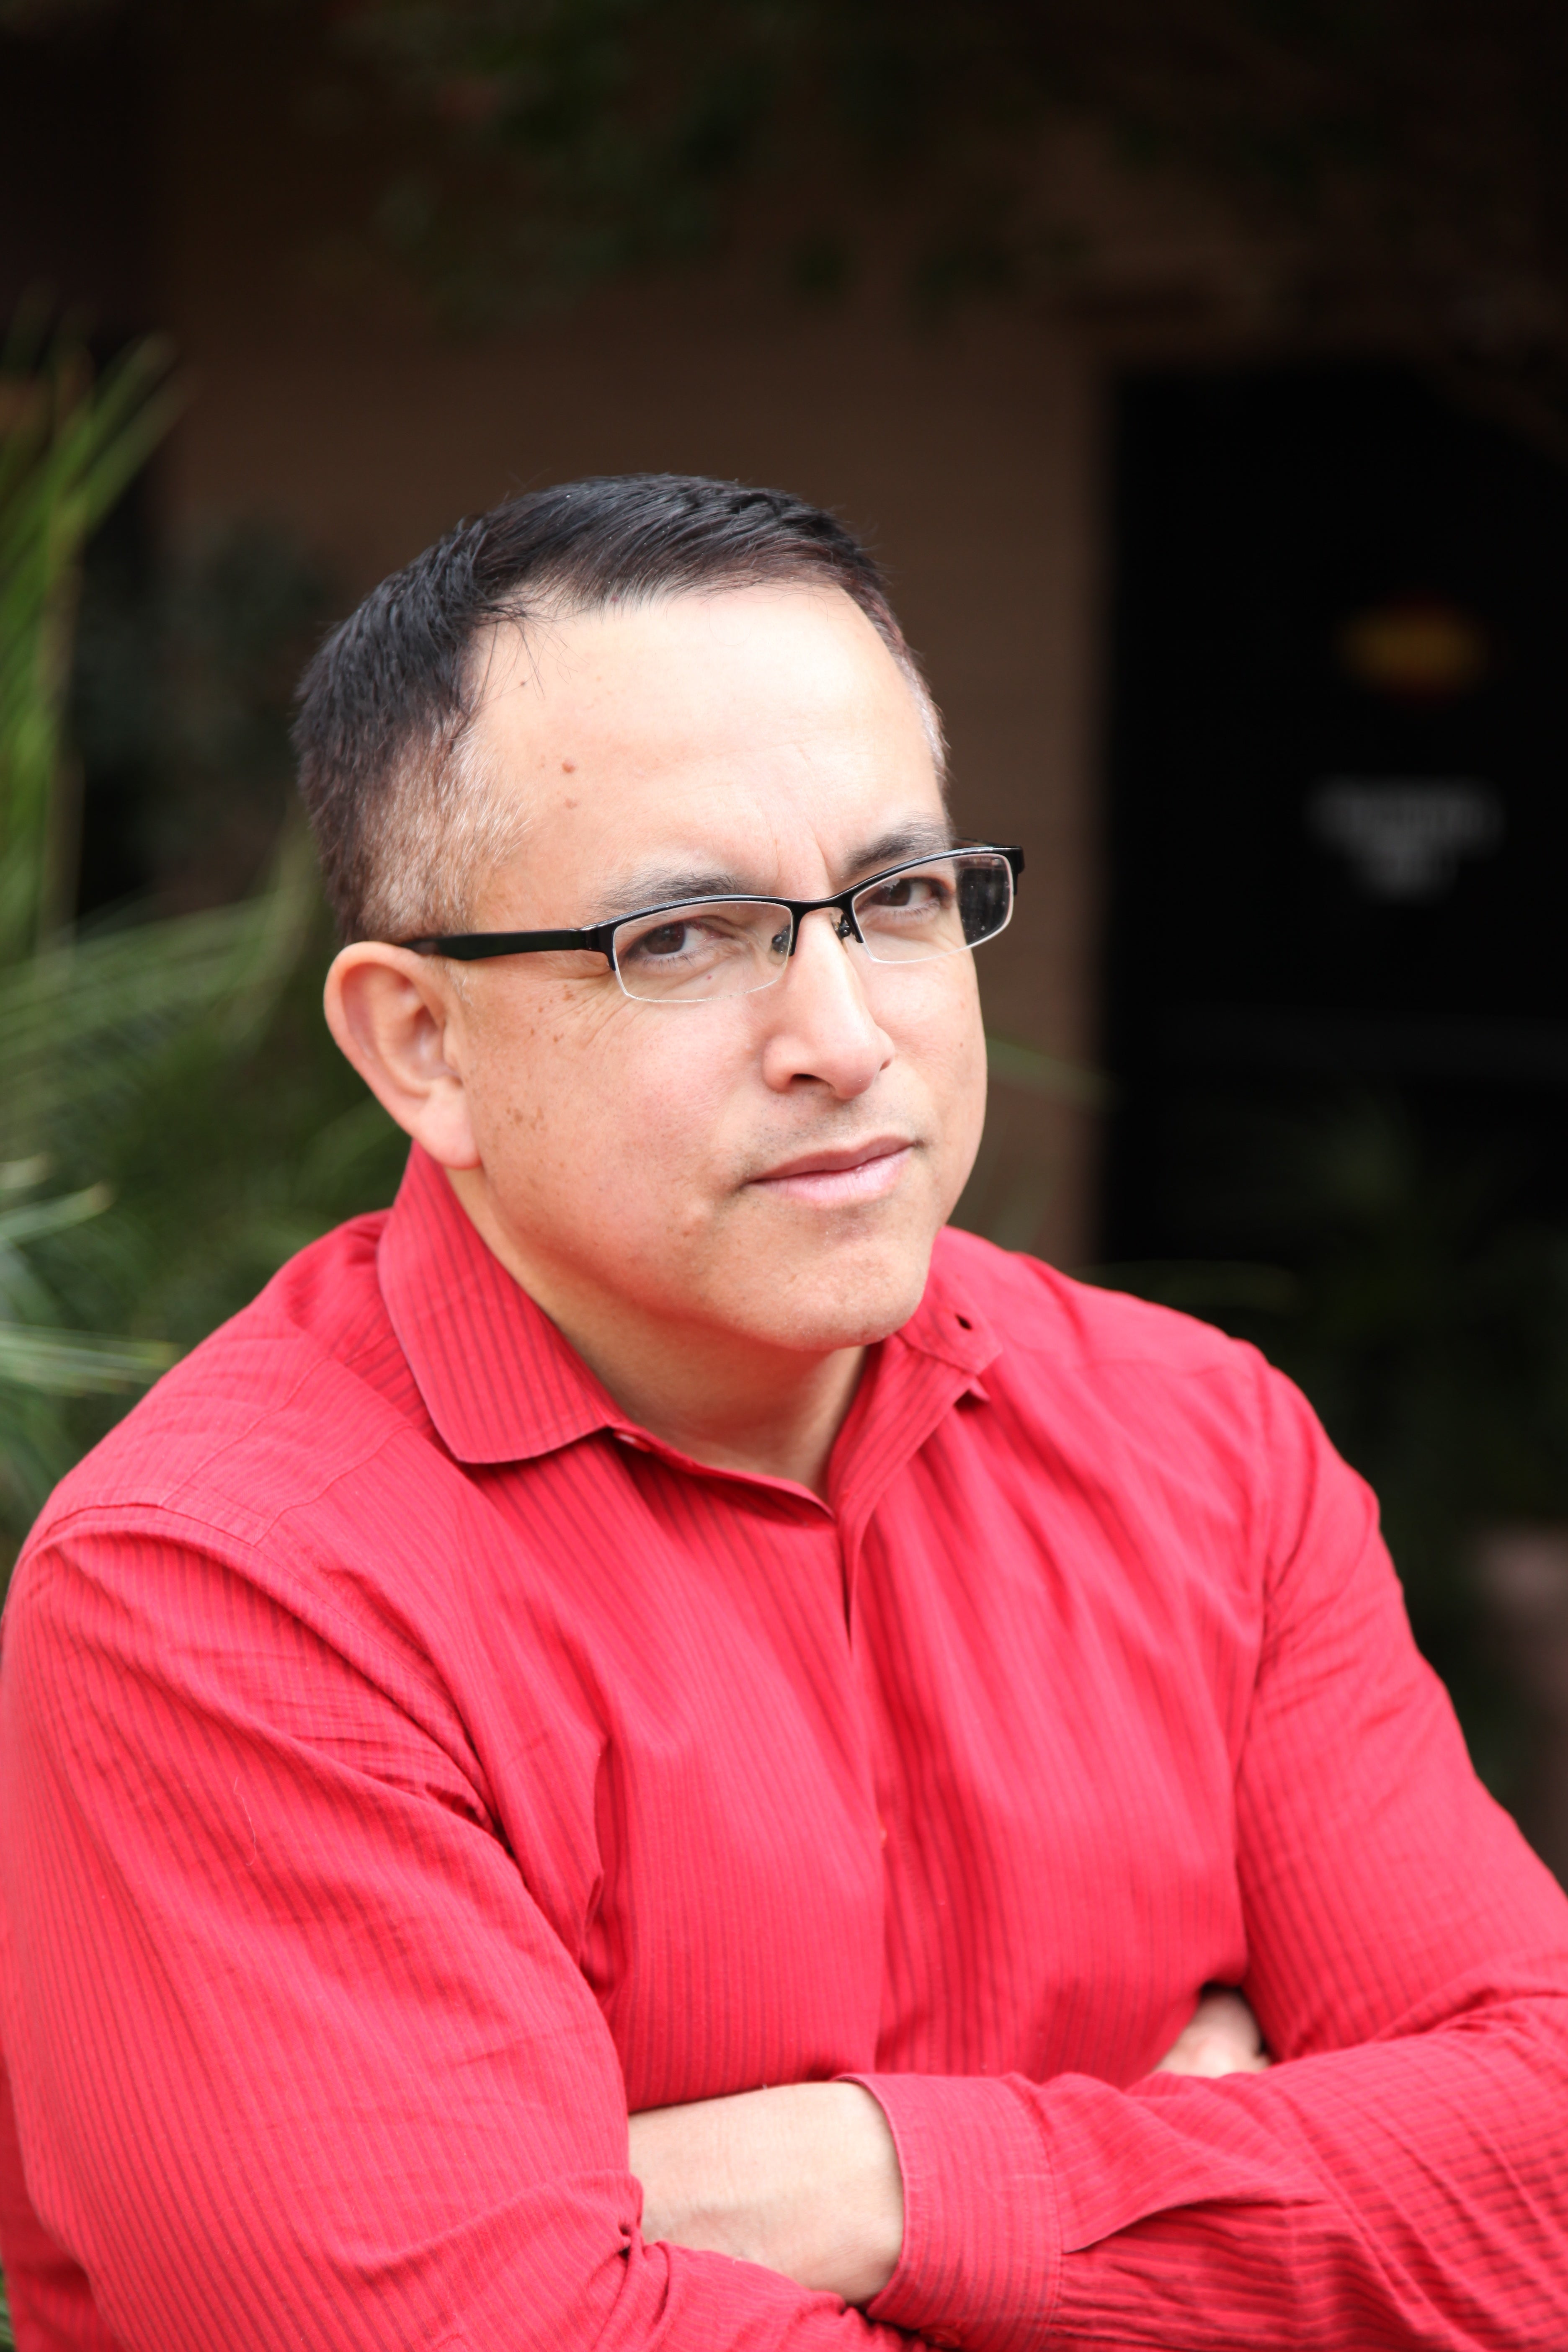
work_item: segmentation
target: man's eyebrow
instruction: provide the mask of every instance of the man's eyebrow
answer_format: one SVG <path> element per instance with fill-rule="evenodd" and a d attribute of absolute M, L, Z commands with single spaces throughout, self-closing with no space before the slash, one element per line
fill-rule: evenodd
<path fill-rule="evenodd" d="M 627 913 L 689 898 L 725 897 L 776 897 L 784 894 L 761 888 L 754 879 L 728 867 L 652 864 L 640 867 L 604 891 L 597 899 L 594 921 L 614 920 Z M 952 827 L 941 819 L 931 819 L 896 826 L 859 847 L 844 862 L 842 887 L 899 862 L 946 851 L 953 845 Z"/>
<path fill-rule="evenodd" d="M 944 818 L 921 819 L 890 829 L 860 847 L 846 863 L 844 870 L 845 887 L 853 880 L 908 859 L 914 859 L 951 850 L 955 845 L 953 828 Z"/>
<path fill-rule="evenodd" d="M 606 887 L 596 901 L 597 910 L 595 920 L 611 920 L 627 913 L 687 898 L 758 895 L 753 887 L 733 871 L 717 866 L 649 866 L 640 868 L 619 883 Z"/>

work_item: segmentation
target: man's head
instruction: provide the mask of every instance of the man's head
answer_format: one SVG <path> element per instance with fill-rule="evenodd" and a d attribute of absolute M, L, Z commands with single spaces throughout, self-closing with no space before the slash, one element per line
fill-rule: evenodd
<path fill-rule="evenodd" d="M 784 493 L 696 478 L 634 476 L 582 480 L 516 499 L 456 529 L 375 590 L 329 638 L 304 677 L 296 734 L 300 787 L 316 836 L 329 897 L 343 940 L 407 938 L 465 929 L 474 877 L 518 845 L 526 807 L 483 757 L 472 724 L 485 696 L 489 657 L 500 635 L 530 635 L 563 617 L 747 586 L 797 584 L 842 591 L 866 614 L 918 697 L 939 769 L 944 758 L 939 718 L 890 606 L 879 566 L 832 516 Z"/>
<path fill-rule="evenodd" d="M 807 917 L 784 977 L 759 992 L 688 1005 L 634 1001 L 602 956 L 571 950 L 459 966 L 395 944 L 430 932 L 567 929 L 705 890 L 817 898 L 948 841 L 936 719 L 870 561 L 832 520 L 780 495 L 699 481 L 637 478 L 548 491 L 462 529 L 374 593 L 322 652 L 308 678 L 300 730 L 303 783 L 348 945 L 334 963 L 327 1002 L 334 1035 L 395 1117 L 443 1163 L 484 1238 L 601 1369 L 624 1338 L 717 1353 L 833 1352 L 895 1329 L 918 1303 L 931 1243 L 969 1172 L 984 1108 L 984 1052 L 971 958 L 880 966 L 838 936 L 829 915 Z"/>

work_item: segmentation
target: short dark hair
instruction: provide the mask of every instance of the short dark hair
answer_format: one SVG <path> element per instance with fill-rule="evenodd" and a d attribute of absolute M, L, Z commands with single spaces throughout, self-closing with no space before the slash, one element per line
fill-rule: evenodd
<path fill-rule="evenodd" d="M 874 558 L 832 515 L 784 492 L 697 477 L 645 474 L 586 478 L 517 497 L 458 526 L 374 590 L 326 640 L 303 677 L 295 735 L 300 789 L 316 838 L 326 887 L 343 940 L 401 938 L 462 929 L 475 872 L 510 851 L 518 823 L 466 751 L 482 681 L 475 652 L 491 627 L 685 593 L 781 583 L 838 587 L 868 618 L 910 680 L 942 766 L 941 724 Z"/>

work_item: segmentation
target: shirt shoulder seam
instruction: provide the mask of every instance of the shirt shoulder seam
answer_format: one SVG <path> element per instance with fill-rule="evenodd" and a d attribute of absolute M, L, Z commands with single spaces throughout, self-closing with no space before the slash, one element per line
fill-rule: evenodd
<path fill-rule="evenodd" d="M 256 1538 L 247 1538 L 191 1511 L 180 1510 L 169 1503 L 143 1498 L 120 1503 L 92 1500 L 74 1507 L 51 1522 L 29 1560 L 54 1579 L 63 1572 L 63 1562 L 49 1557 L 64 1531 L 97 1522 L 96 1531 L 107 1537 L 127 1531 L 126 1521 L 133 1513 L 153 1523 L 147 1532 L 166 1522 L 171 1541 L 193 1540 L 178 1532 L 188 1528 L 200 1533 L 203 1548 L 220 1555 L 263 1555 L 265 1541 L 289 1516 L 321 1500 L 344 1477 L 374 1460 L 403 1433 L 391 1431 L 376 1445 L 342 1468 L 309 1496 L 297 1498 L 281 1507 Z M 367 1621 L 347 1612 L 323 1586 L 311 1588 L 310 1601 L 346 1633 L 371 1644 L 392 1669 L 405 1670 L 405 1662 Z M 300 1612 L 281 1590 L 271 1596 L 293 1615 Z M 18 1587 L 17 1600 L 24 1607 L 31 1595 L 30 1586 Z"/>

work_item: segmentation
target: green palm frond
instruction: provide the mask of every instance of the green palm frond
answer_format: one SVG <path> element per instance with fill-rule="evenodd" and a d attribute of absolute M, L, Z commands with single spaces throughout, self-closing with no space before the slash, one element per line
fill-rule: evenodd
<path fill-rule="evenodd" d="M 168 1343 L 0 1322 L 0 1384 L 66 1396 L 120 1391 L 146 1386 L 177 1360 L 180 1350 Z"/>
<path fill-rule="evenodd" d="M 145 1087 L 150 1066 L 200 1017 L 219 1016 L 230 1041 L 238 1045 L 259 1026 L 297 960 L 315 912 L 316 899 L 309 845 L 300 835 L 288 835 L 268 886 L 249 901 L 168 920 L 125 925 L 50 947 L 0 973 L 0 1150 L 17 1158 L 60 1147 L 64 1136 L 89 1137 L 115 1120 Z"/>
<path fill-rule="evenodd" d="M 62 728 L 81 551 L 166 431 L 176 408 L 166 346 L 149 339 L 132 347 L 94 381 L 82 353 L 65 344 L 39 356 L 22 334 L 0 356 L 0 964 L 15 962 L 63 923 L 74 878 L 67 870 Z"/>
<path fill-rule="evenodd" d="M 16 1247 L 16 1244 L 67 1229 L 100 1213 L 109 1206 L 113 1194 L 108 1184 L 97 1183 L 72 1193 L 49 1200 L 24 1202 L 8 1211 L 0 1211 L 0 1252 Z M 47 1160 L 41 1154 L 30 1164 L 41 1171 L 47 1169 Z"/>

